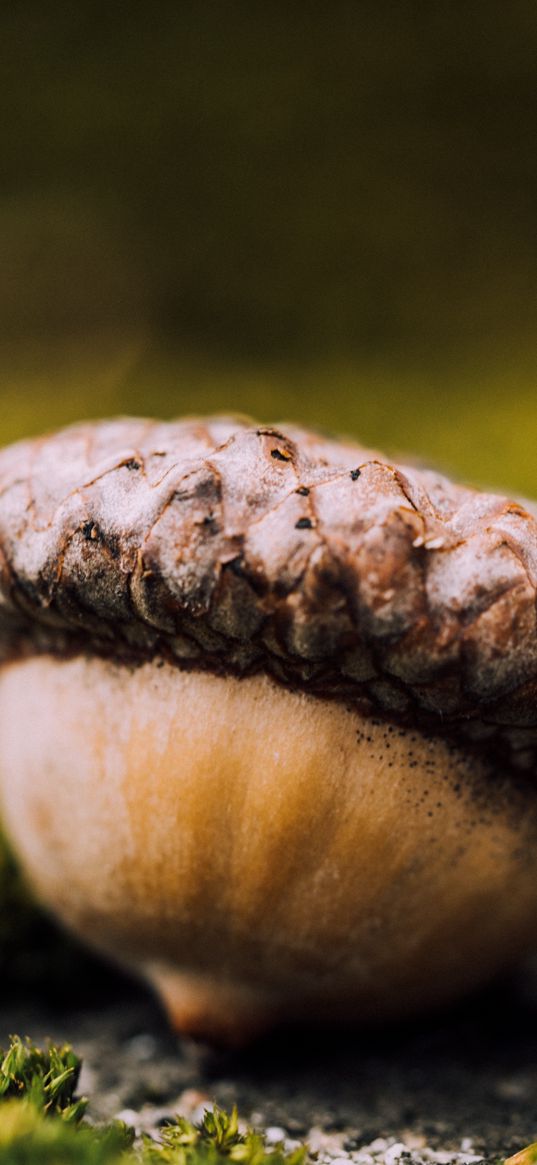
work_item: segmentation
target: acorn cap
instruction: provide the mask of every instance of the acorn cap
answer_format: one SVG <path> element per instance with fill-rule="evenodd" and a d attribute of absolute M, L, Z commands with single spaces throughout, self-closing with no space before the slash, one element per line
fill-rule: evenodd
<path fill-rule="evenodd" d="M 537 755 L 537 509 L 532 505 L 463 487 L 430 470 L 396 464 L 354 443 L 334 440 L 289 425 L 282 430 L 225 418 L 164 423 L 129 418 L 78 425 L 39 439 L 19 443 L 0 451 L 0 658 L 6 660 L 39 652 L 100 654 L 131 663 L 162 657 L 178 666 L 240 675 L 263 671 L 291 687 L 334 698 L 368 713 L 454 737 L 522 768 L 533 768 Z"/>

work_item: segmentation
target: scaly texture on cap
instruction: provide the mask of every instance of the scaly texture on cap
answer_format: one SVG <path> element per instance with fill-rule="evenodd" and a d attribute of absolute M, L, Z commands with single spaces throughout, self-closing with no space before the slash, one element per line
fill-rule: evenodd
<path fill-rule="evenodd" d="M 339 699 L 364 711 L 465 738 L 477 748 L 500 750 L 514 766 L 533 769 L 537 756 L 537 511 L 531 506 L 459 486 L 428 470 L 394 464 L 354 443 L 331 440 L 291 426 L 282 431 L 235 419 L 217 418 L 166 423 L 131 419 L 82 424 L 36 440 L 19 443 L 0 451 L 0 654 L 5 660 L 38 651 L 65 653 L 80 650 L 136 661 L 162 656 L 180 667 L 246 674 L 262 670 L 288 685 Z"/>

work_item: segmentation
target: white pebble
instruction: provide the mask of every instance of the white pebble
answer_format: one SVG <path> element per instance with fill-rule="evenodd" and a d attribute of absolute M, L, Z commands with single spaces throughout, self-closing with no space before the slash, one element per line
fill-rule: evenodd
<path fill-rule="evenodd" d="M 92 1092 L 96 1089 L 97 1074 L 94 1069 L 89 1066 L 86 1061 L 83 1061 L 78 1084 L 77 1091 L 79 1095 L 84 1095 Z"/>
<path fill-rule="evenodd" d="M 285 1141 L 286 1137 L 286 1132 L 283 1128 L 276 1126 L 271 1126 L 265 1130 L 265 1140 L 269 1143 L 273 1144 L 278 1142 Z"/>
<path fill-rule="evenodd" d="M 392 1165 L 400 1158 L 402 1153 L 407 1151 L 405 1145 L 401 1142 L 397 1142 L 384 1152 L 384 1159 L 385 1165 Z"/>
<path fill-rule="evenodd" d="M 115 1119 L 119 1120 L 132 1127 L 137 1131 L 140 1129 L 140 1113 L 132 1109 L 126 1108 L 118 1113 Z"/>
<path fill-rule="evenodd" d="M 189 1118 L 190 1122 L 195 1125 L 201 1124 L 203 1121 L 206 1113 L 210 1108 L 210 1104 L 204 1101 L 199 1103 L 191 1112 Z"/>

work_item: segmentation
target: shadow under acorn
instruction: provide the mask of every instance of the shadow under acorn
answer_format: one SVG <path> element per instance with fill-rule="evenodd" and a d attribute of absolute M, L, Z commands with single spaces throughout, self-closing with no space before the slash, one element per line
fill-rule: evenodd
<path fill-rule="evenodd" d="M 0 982 L 6 997 L 15 1003 L 29 997 L 51 1008 L 97 1003 L 104 998 L 125 997 L 135 993 L 137 989 L 131 979 L 100 959 L 59 928 L 44 910 L 37 905 L 4 839 L 0 833 Z"/>

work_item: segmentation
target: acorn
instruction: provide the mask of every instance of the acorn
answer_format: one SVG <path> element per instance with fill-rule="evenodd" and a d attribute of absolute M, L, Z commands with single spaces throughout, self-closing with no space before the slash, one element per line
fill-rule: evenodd
<path fill-rule="evenodd" d="M 511 965 L 533 945 L 537 915 L 537 511 L 534 506 L 456 485 L 430 470 L 397 464 L 352 442 L 331 440 L 289 425 L 281 430 L 232 418 L 163 422 L 129 419 L 82 424 L 0 451 L 0 803 L 5 828 L 40 899 L 88 943 L 154 984 L 180 1033 L 234 1045 L 281 1021 L 369 1023 L 398 1019 L 455 998 Z"/>

